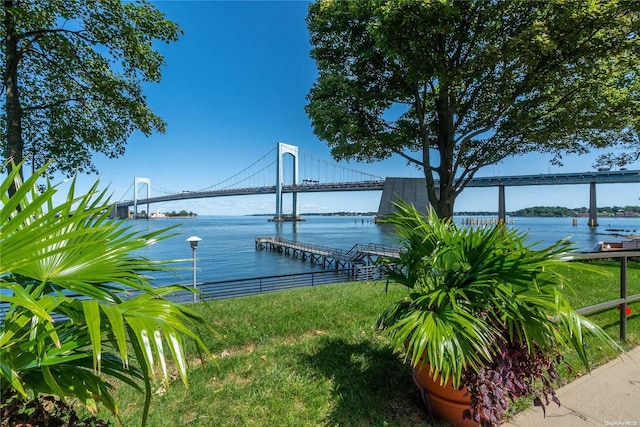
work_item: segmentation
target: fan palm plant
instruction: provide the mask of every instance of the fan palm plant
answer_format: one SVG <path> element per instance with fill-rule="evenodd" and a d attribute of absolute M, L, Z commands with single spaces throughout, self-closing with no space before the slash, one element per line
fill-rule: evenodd
<path fill-rule="evenodd" d="M 407 287 L 410 291 L 406 298 L 393 304 L 379 317 L 378 326 L 389 331 L 397 350 L 405 352 L 405 358 L 416 368 L 428 363 L 429 374 L 444 383 L 451 381 L 455 388 L 467 386 L 473 404 L 467 415 L 479 422 L 499 423 L 506 397 L 517 397 L 542 391 L 542 396 L 556 400 L 551 385 L 556 378 L 555 365 L 561 361 L 560 353 L 568 347 L 575 349 L 585 367 L 589 368 L 585 335 L 592 334 L 612 345 L 616 345 L 602 329 L 574 311 L 560 291 L 567 281 L 562 273 L 564 268 L 590 268 L 579 264 L 563 262 L 563 257 L 568 249 L 567 242 L 561 241 L 545 249 L 535 250 L 525 244 L 525 235 L 505 226 L 473 227 L 459 227 L 450 220 L 440 219 L 431 212 L 424 216 L 409 204 L 398 203 L 396 212 L 383 221 L 394 226 L 402 245 L 399 258 L 384 260 L 389 280 Z M 503 388 L 490 397 L 487 390 L 501 382 Z M 532 385 L 541 380 L 542 388 L 536 391 Z M 481 388 L 477 381 L 486 381 Z M 535 403 L 544 404 L 540 398 Z"/>
<path fill-rule="evenodd" d="M 39 192 L 36 180 L 44 172 L 45 167 L 21 183 L 15 166 L 1 183 L 0 242 L 0 275 L 2 314 L 0 337 L 0 390 L 17 392 L 22 397 L 52 394 L 62 399 L 75 398 L 93 411 L 99 401 L 117 416 L 118 412 L 109 379 L 117 379 L 146 393 L 144 413 L 141 423 L 145 425 L 150 401 L 152 380 L 169 381 L 168 362 L 174 362 L 183 382 L 187 385 L 187 363 L 183 339 L 190 338 L 208 355 L 207 350 L 194 328 L 194 322 L 204 322 L 195 311 L 165 299 L 168 294 L 185 289 L 181 286 L 152 287 L 147 274 L 154 271 L 170 268 L 168 262 L 158 262 L 134 256 L 134 252 L 168 236 L 169 229 L 145 234 L 132 231 L 120 221 L 108 219 L 109 203 L 104 191 L 98 191 L 96 182 L 88 193 L 76 196 L 74 179 L 64 202 L 53 204 L 57 188 L 49 183 Z M 12 182 L 17 190 L 12 197 L 6 195 Z"/>

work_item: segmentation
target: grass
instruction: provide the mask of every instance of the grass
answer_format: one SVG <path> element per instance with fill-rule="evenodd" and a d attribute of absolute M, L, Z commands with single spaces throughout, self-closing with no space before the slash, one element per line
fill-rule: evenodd
<path fill-rule="evenodd" d="M 393 301 L 404 296 L 407 290 L 392 286 L 385 294 L 385 284 L 361 282 L 317 287 L 199 304 L 198 307 L 220 335 L 205 335 L 206 344 L 217 357 L 216 363 L 205 362 L 196 354 L 192 354 L 189 389 L 177 379 L 167 390 L 159 388 L 153 401 L 148 425 L 155 427 L 184 425 L 195 426 L 429 426 L 418 392 L 413 385 L 409 368 L 402 363 L 401 356 L 392 352 L 385 336 L 374 329 L 373 325 L 379 313 Z M 618 268 L 616 264 L 602 266 L 611 273 L 610 277 L 579 271 L 568 272 L 573 288 L 567 294 L 577 308 L 618 297 Z M 129 388 L 118 388 L 122 423 L 126 426 L 139 424 L 142 398 Z M 640 345 L 640 302 L 630 306 L 634 313 L 629 319 L 625 349 Z M 590 316 L 614 337 L 618 336 L 618 311 L 614 309 Z M 595 366 L 615 357 L 617 353 L 593 342 L 591 354 Z M 630 263 L 628 276 L 629 294 L 640 293 L 640 264 Z M 575 356 L 568 353 L 568 361 L 577 368 L 566 375 L 568 380 L 583 373 Z M 513 405 L 517 411 L 527 402 Z"/>
<path fill-rule="evenodd" d="M 571 285 L 564 293 L 574 308 L 584 307 L 610 300 L 620 298 L 620 262 L 609 262 L 597 261 L 588 263 L 595 266 L 606 274 L 595 274 L 588 270 L 583 271 L 579 269 L 571 272 Z M 635 302 L 629 306 L 633 312 L 627 321 L 627 333 L 626 342 L 619 342 L 626 351 L 640 344 L 640 302 Z M 620 328 L 620 313 L 616 308 L 600 312 L 587 316 L 593 321 L 604 329 L 612 337 L 618 339 Z M 629 262 L 627 274 L 627 295 L 640 294 L 640 262 Z M 591 349 L 591 356 L 594 361 L 593 365 L 596 366 L 611 359 L 618 354 L 598 343 L 594 343 Z M 577 359 L 569 357 L 572 366 L 579 366 Z M 585 372 L 581 370 L 578 374 Z"/>

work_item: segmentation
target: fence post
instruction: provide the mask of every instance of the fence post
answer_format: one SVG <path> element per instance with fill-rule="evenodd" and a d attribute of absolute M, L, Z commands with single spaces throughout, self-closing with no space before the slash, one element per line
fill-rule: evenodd
<path fill-rule="evenodd" d="M 622 255 L 620 262 L 620 298 L 625 299 L 620 306 L 620 338 L 622 341 L 626 341 L 626 337 L 627 305 L 626 301 L 627 295 L 627 257 Z"/>

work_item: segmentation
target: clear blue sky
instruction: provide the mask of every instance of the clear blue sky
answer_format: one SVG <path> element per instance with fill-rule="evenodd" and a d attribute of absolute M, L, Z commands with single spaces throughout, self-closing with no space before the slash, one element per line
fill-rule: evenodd
<path fill-rule="evenodd" d="M 135 176 L 151 178 L 152 185 L 179 191 L 205 188 L 235 174 L 273 148 L 279 141 L 299 146 L 303 151 L 331 160 L 328 147 L 314 135 L 304 108 L 307 94 L 316 77 L 315 63 L 309 56 L 310 46 L 306 25 L 307 1 L 155 1 L 155 5 L 184 29 L 184 34 L 177 43 L 157 46 L 167 60 L 161 83 L 147 86 L 146 91 L 151 108 L 167 122 L 167 132 L 146 137 L 136 133 L 131 138 L 125 155 L 118 159 L 94 158 L 101 173 L 101 183 L 109 188 L 114 200 L 134 198 L 131 186 Z M 275 195 L 204 199 L 155 205 L 150 209 L 163 211 L 185 209 L 201 214 L 231 215 L 274 212 Z M 550 187 L 506 188 L 507 211 L 535 205 L 577 207 L 588 205 L 588 186 L 558 186 Z M 591 171 L 595 154 L 566 159 L 564 168 L 549 165 L 550 156 L 534 155 L 511 159 L 481 171 L 480 175 L 501 175 Z M 299 207 L 300 212 L 377 211 L 381 192 L 300 194 Z M 640 189 L 632 185 L 604 185 L 598 187 L 598 206 L 639 205 Z M 372 164 L 345 163 L 348 167 L 381 176 L 420 177 L 422 173 L 399 158 Z M 457 199 L 456 210 L 497 210 L 497 189 L 468 189 Z M 93 182 L 94 177 L 81 176 L 81 183 Z M 640 169 L 636 163 L 628 168 Z"/>

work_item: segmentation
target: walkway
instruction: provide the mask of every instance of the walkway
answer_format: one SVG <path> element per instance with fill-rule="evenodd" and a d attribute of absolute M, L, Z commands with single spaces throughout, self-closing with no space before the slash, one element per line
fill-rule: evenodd
<path fill-rule="evenodd" d="M 305 260 L 309 259 L 313 263 L 320 264 L 325 268 L 357 268 L 361 266 L 372 266 L 379 257 L 391 258 L 398 257 L 399 249 L 394 247 L 371 243 L 366 245 L 360 244 L 354 245 L 350 250 L 346 250 L 288 240 L 275 236 L 269 236 L 267 237 L 255 237 L 255 245 L 257 250 L 268 250 L 280 252 L 286 255 Z"/>
<path fill-rule="evenodd" d="M 502 426 L 517 427 L 548 427 L 552 426 L 573 427 L 600 426 L 640 426 L 640 346 L 610 362 L 575 380 L 558 390 L 557 395 L 562 405 L 559 407 L 552 403 L 546 407 L 546 417 L 540 407 L 531 407 L 515 416 L 510 422 Z"/>

